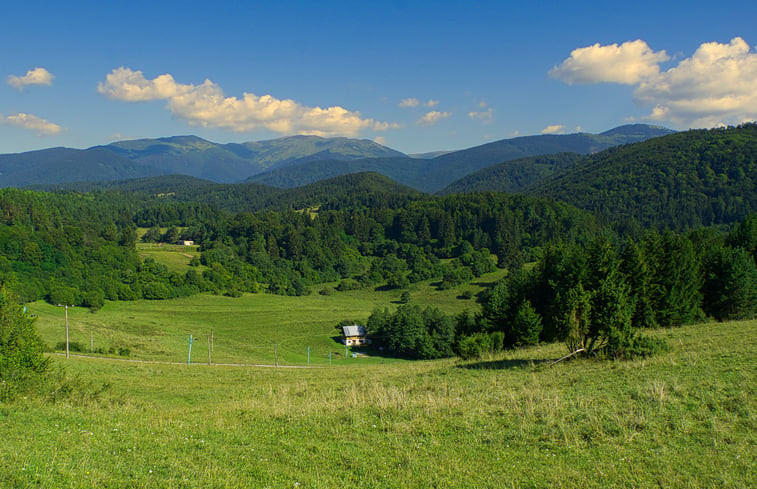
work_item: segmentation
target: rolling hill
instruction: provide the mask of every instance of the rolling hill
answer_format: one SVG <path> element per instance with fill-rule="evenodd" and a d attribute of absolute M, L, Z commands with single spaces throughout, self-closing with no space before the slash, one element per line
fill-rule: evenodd
<path fill-rule="evenodd" d="M 410 200 L 426 198 L 425 194 L 414 189 L 395 182 L 380 174 L 373 172 L 362 172 L 338 176 L 291 189 L 285 189 L 254 183 L 222 184 L 183 175 L 171 175 L 105 182 L 83 182 L 30 186 L 30 190 L 54 192 L 120 192 L 134 195 L 136 199 L 157 197 L 161 202 L 174 201 L 209 205 L 232 212 L 249 211 L 302 209 L 321 206 L 344 207 L 370 207 L 379 199 L 382 205 L 398 206 Z"/>
<path fill-rule="evenodd" d="M 458 180 L 436 193 L 438 195 L 448 195 L 458 193 L 497 191 L 512 193 L 518 193 L 527 188 L 564 169 L 575 165 L 583 156 L 576 153 L 557 153 L 554 154 L 515 159 L 494 165 L 470 174 Z"/>
<path fill-rule="evenodd" d="M 583 158 L 573 166 L 523 190 L 528 195 L 553 198 L 607 217 L 615 224 L 676 229 L 694 228 L 702 225 L 727 224 L 743 220 L 749 212 L 757 211 L 757 124 L 751 123 L 737 127 L 686 131 L 629 145 L 614 148 Z"/>

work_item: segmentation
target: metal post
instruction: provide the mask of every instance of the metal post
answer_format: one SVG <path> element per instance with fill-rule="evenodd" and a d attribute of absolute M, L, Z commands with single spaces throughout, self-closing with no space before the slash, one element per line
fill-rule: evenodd
<path fill-rule="evenodd" d="M 208 365 L 210 365 L 212 364 L 211 357 L 211 347 L 210 336 L 208 336 Z"/>
<path fill-rule="evenodd" d="M 277 348 L 278 345 L 276 344 L 275 343 L 274 348 L 275 362 L 275 366 L 278 367 L 278 363 Z"/>
<path fill-rule="evenodd" d="M 190 333 L 189 342 L 189 346 L 188 355 L 187 364 L 191 364 L 191 355 L 193 339 L 192 335 Z"/>
<path fill-rule="evenodd" d="M 308 346 L 307 351 L 307 364 L 309 367 L 310 363 L 310 346 Z"/>
<path fill-rule="evenodd" d="M 331 367 L 332 356 L 332 352 L 329 352 L 329 364 Z"/>
<path fill-rule="evenodd" d="M 69 332 L 68 315 L 67 310 L 69 305 L 65 305 L 66 328 L 66 357 L 68 360 L 69 356 Z"/>

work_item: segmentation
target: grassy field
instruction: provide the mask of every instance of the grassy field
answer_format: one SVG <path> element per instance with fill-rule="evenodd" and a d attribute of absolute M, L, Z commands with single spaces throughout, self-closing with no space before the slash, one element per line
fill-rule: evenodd
<path fill-rule="evenodd" d="M 334 362 L 343 362 L 345 350 L 338 337 L 340 333 L 335 327 L 340 320 L 365 321 L 376 307 L 397 307 L 400 291 L 378 291 L 358 290 L 321 295 L 317 293 L 319 286 L 310 296 L 290 297 L 266 294 L 246 294 L 239 298 L 205 295 L 165 301 L 106 302 L 105 307 L 94 313 L 84 308 L 68 308 L 70 341 L 80 344 L 87 353 L 91 350 L 129 349 L 129 358 L 154 361 L 187 362 L 190 334 L 196 339 L 192 349 L 192 362 L 208 362 L 208 339 L 212 336 L 211 361 L 217 363 L 274 364 L 277 356 L 280 365 L 307 365 L 309 346 L 311 365 L 328 365 L 330 351 Z M 449 313 L 478 308 L 474 301 L 459 298 L 463 291 L 479 292 L 502 276 L 502 271 L 483 276 L 476 284 L 439 292 L 429 283 L 417 285 L 410 290 L 410 302 L 422 306 L 433 305 Z M 52 348 L 65 340 L 65 310 L 42 302 L 28 305 L 29 313 L 38 315 L 37 328 L 44 342 Z M 377 363 L 386 359 L 360 358 L 361 363 Z"/>
<path fill-rule="evenodd" d="M 186 246 L 173 244 L 155 243 L 137 243 L 137 248 L 138 254 L 141 259 L 152 258 L 157 262 L 166 265 L 170 271 L 184 273 L 191 268 L 189 264 L 192 258 L 199 255 L 198 246 Z M 199 266 L 194 270 L 201 272 L 207 267 Z"/>
<path fill-rule="evenodd" d="M 480 362 L 443 361 L 297 369 L 135 363 L 112 359 L 56 358 L 56 364 L 65 364 L 67 376 L 92 385 L 87 388 L 75 387 L 67 397 L 55 392 L 57 403 L 35 397 L 0 406 L 0 487 L 305 487 L 322 488 L 345 487 L 750 487 L 757 476 L 757 321 L 706 324 L 655 332 L 669 341 L 673 351 L 651 359 L 625 362 L 571 361 L 546 368 L 541 362 L 561 355 L 561 345 L 548 345 L 511 352 Z"/>

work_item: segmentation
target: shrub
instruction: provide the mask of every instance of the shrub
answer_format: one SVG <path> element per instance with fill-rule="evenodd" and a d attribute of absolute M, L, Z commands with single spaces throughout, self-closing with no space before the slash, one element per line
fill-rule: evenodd
<path fill-rule="evenodd" d="M 49 366 L 49 360 L 43 354 L 43 345 L 36 332 L 33 319 L 27 316 L 14 297 L 2 286 L 0 290 L 0 382 L 3 386 L 0 390 L 0 399 L 11 399 L 19 392 L 29 387 L 36 377 L 45 372 Z"/>

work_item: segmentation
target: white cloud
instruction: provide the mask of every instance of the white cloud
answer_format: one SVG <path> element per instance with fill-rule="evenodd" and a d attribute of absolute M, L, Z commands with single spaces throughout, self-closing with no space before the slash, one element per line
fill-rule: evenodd
<path fill-rule="evenodd" d="M 422 102 L 416 98 L 407 98 L 400 101 L 401 102 L 397 105 L 401 108 L 412 108 L 422 106 L 431 108 L 435 107 L 439 104 L 438 100 L 429 99 L 427 102 Z"/>
<path fill-rule="evenodd" d="M 187 121 L 191 125 L 226 129 L 238 132 L 248 132 L 263 128 L 275 132 L 286 134 L 307 134 L 323 136 L 356 136 L 360 131 L 370 129 L 378 131 L 396 128 L 397 124 L 375 121 L 369 118 L 364 118 L 358 113 L 336 106 L 325 108 L 303 106 L 290 99 L 281 100 L 269 95 L 259 96 L 245 92 L 241 98 L 225 96 L 220 86 L 207 79 L 202 85 L 178 84 L 170 74 L 161 75 L 151 80 L 146 79 L 142 72 L 121 67 L 108 74 L 105 81 L 98 84 L 98 92 L 111 99 L 130 102 L 157 100 L 168 100 L 167 108 L 176 116 Z"/>
<path fill-rule="evenodd" d="M 38 67 L 30 70 L 23 76 L 10 75 L 7 80 L 8 84 L 19 90 L 23 90 L 24 87 L 28 85 L 51 85 L 54 77 L 51 73 L 44 68 Z"/>
<path fill-rule="evenodd" d="M 387 142 L 386 137 L 378 136 L 373 139 L 373 140 L 375 143 L 386 146 Z"/>
<path fill-rule="evenodd" d="M 558 134 L 563 132 L 565 128 L 565 126 L 556 124 L 557 125 L 550 125 L 544 128 L 541 132 L 543 134 Z"/>
<path fill-rule="evenodd" d="M 736 124 L 757 119 L 757 53 L 752 52 L 748 44 L 742 38 L 734 38 L 728 45 L 715 42 L 701 44 L 692 57 L 682 60 L 677 66 L 641 81 L 634 93 L 635 101 L 654 108 L 647 118 L 657 121 L 669 121 L 682 127 L 712 127 L 724 124 Z"/>
<path fill-rule="evenodd" d="M 665 51 L 655 52 L 643 40 L 627 41 L 621 45 L 615 44 L 604 46 L 598 44 L 573 50 L 571 55 L 558 66 L 549 71 L 550 76 L 561 80 L 569 84 L 585 83 L 612 82 L 626 84 L 635 84 L 648 77 L 656 75 L 659 71 L 659 63 L 670 60 Z"/>
<path fill-rule="evenodd" d="M 47 136 L 56 135 L 63 131 L 63 127 L 31 114 L 21 113 L 17 113 L 4 117 L 0 116 L 0 122 L 11 125 L 17 126 L 27 130 L 36 131 L 39 136 Z"/>
<path fill-rule="evenodd" d="M 469 118 L 480 121 L 485 124 L 491 123 L 493 119 L 493 108 L 489 108 L 485 111 L 472 111 L 468 113 Z"/>
<path fill-rule="evenodd" d="M 653 107 L 646 119 L 669 122 L 678 127 L 712 127 L 727 124 L 736 124 L 757 119 L 757 55 L 742 38 L 736 37 L 727 44 L 715 42 L 701 44 L 691 57 L 683 59 L 675 66 L 663 71 L 659 70 L 659 63 L 668 59 L 664 51 L 655 53 L 648 49 L 643 41 L 633 41 L 639 44 L 632 49 L 614 49 L 602 52 L 605 47 L 596 46 L 575 50 L 562 65 L 550 71 L 550 75 L 570 83 L 611 81 L 636 85 L 633 95 L 634 100 L 641 105 Z M 594 58 L 575 53 L 590 49 L 595 54 Z M 603 68 L 600 62 L 605 62 L 610 68 Z"/>
<path fill-rule="evenodd" d="M 452 113 L 448 112 L 430 111 L 422 117 L 415 122 L 419 125 L 432 125 L 438 122 L 443 119 L 450 117 Z"/>
<path fill-rule="evenodd" d="M 398 105 L 400 108 L 409 108 L 416 107 L 420 105 L 420 101 L 416 98 L 406 98 L 401 101 Z"/>

